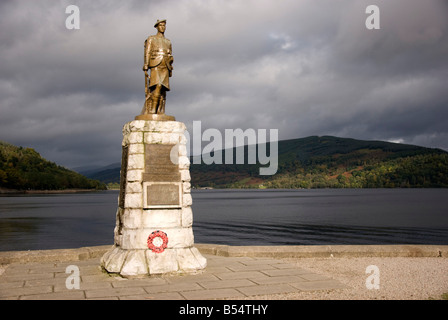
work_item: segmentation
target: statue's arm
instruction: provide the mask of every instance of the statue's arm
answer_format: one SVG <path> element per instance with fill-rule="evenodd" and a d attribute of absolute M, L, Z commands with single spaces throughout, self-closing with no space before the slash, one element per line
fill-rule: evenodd
<path fill-rule="evenodd" d="M 143 70 L 146 71 L 149 69 L 150 50 L 151 44 L 151 39 L 149 36 L 145 43 L 144 63 Z"/>

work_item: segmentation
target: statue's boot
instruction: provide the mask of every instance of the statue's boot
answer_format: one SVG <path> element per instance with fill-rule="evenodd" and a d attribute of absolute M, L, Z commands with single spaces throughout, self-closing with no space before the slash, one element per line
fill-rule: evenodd
<path fill-rule="evenodd" d="M 159 103 L 158 113 L 161 114 L 165 114 L 165 100 L 164 96 L 161 96 Z"/>
<path fill-rule="evenodd" d="M 160 97 L 162 96 L 158 95 L 153 95 L 151 101 L 151 113 L 155 114 L 158 113 L 159 103 Z"/>

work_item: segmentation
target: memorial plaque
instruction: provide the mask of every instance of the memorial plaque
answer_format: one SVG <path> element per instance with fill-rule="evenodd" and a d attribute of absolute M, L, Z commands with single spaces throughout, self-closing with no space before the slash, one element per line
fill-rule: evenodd
<path fill-rule="evenodd" d="M 171 150 L 177 145 L 173 144 L 145 144 L 145 172 L 143 175 L 143 181 L 171 182 L 180 182 L 181 180 L 179 169 L 178 165 L 172 162 L 171 157 Z"/>
<path fill-rule="evenodd" d="M 148 182 L 144 182 L 143 186 L 144 208 L 179 208 L 182 206 L 181 191 L 181 183 L 170 183 Z"/>

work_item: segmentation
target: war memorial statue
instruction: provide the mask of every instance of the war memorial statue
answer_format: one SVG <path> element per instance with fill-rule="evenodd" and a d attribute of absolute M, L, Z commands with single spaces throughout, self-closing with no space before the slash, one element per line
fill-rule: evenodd
<path fill-rule="evenodd" d="M 145 74 L 145 103 L 141 115 L 135 118 L 141 120 L 175 120 L 165 115 L 166 92 L 170 90 L 169 79 L 172 75 L 173 66 L 172 66 L 174 59 L 172 53 L 172 46 L 170 40 L 165 38 L 164 34 L 166 29 L 166 20 L 158 20 L 154 26 L 158 31 L 156 35 L 149 36 L 145 41 L 144 46 L 144 61 L 143 70 Z M 148 70 L 151 73 L 148 75 Z"/>
<path fill-rule="evenodd" d="M 207 261 L 194 246 L 192 201 L 189 169 L 190 163 L 187 153 L 186 127 L 184 123 L 176 121 L 174 117 L 165 115 L 165 93 L 170 90 L 169 81 L 173 68 L 171 42 L 164 37 L 167 20 L 158 20 L 155 25 L 158 31 L 156 35 L 148 37 L 145 42 L 144 61 L 143 70 L 145 74 L 145 101 L 142 113 L 123 126 L 122 155 L 120 178 L 120 188 L 114 233 L 114 245 L 102 256 L 101 265 L 105 271 L 127 277 L 165 274 L 198 272 L 206 267 Z"/>

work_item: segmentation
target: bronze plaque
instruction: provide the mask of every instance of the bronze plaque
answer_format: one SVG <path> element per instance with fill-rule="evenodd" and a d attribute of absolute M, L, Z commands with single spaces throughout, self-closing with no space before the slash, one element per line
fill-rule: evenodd
<path fill-rule="evenodd" d="M 146 185 L 146 203 L 145 207 L 161 206 L 174 207 L 180 207 L 181 205 L 180 188 L 180 184 L 160 183 L 152 183 Z"/>
<path fill-rule="evenodd" d="M 178 164 L 174 164 L 171 160 L 170 155 L 172 148 L 176 146 L 173 144 L 145 144 L 145 172 L 143 175 L 143 181 L 172 182 L 181 182 Z"/>

